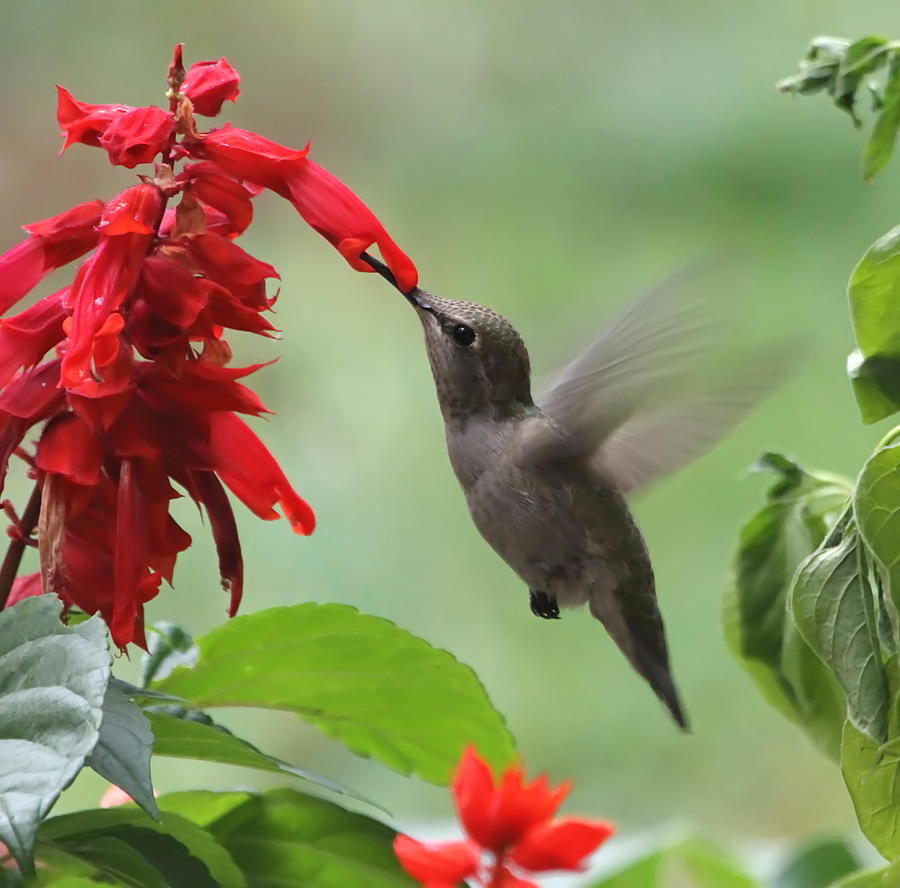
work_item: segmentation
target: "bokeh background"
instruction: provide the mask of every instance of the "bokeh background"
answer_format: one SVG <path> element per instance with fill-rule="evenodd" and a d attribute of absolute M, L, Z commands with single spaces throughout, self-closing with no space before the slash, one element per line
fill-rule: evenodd
<path fill-rule="evenodd" d="M 766 839 L 853 828 L 852 812 L 837 771 L 761 699 L 726 651 L 720 626 L 720 603 L 738 527 L 758 502 L 765 481 L 741 473 L 764 448 L 780 448 L 815 466 L 853 474 L 884 429 L 861 427 L 842 367 L 851 343 L 843 283 L 866 246 L 900 219 L 897 162 L 873 188 L 860 182 L 861 137 L 823 98 L 801 101 L 777 95 L 772 83 L 790 72 L 814 33 L 900 35 L 900 10 L 878 1 L 795 0 L 751 4 L 650 0 L 568 3 L 402 2 L 123 3 L 32 1 L 4 6 L 0 44 L 0 242 L 10 246 L 21 236 L 16 227 L 90 197 L 111 195 L 134 180 L 96 150 L 77 145 L 59 160 L 53 83 L 91 102 L 160 103 L 172 44 L 183 40 L 188 61 L 225 56 L 243 73 L 242 96 L 225 118 L 293 146 L 313 139 L 313 156 L 364 196 L 419 266 L 423 286 L 444 295 L 487 303 L 513 320 L 529 344 L 537 372 L 551 370 L 621 305 L 663 277 L 709 251 L 728 257 L 716 273 L 716 298 L 734 304 L 741 323 L 723 337 L 792 338 L 805 359 L 793 377 L 714 454 L 652 489 L 634 505 L 652 553 L 678 677 L 695 729 L 682 737 L 597 625 L 581 613 L 549 625 L 530 616 L 523 585 L 477 536 L 445 456 L 441 426 L 417 322 L 401 298 L 374 275 L 357 275 L 279 199 L 263 197 L 243 246 L 281 271 L 280 343 L 234 341 L 239 361 L 282 356 L 252 381 L 277 414 L 260 432 L 320 519 L 309 540 L 240 512 L 248 579 L 243 611 L 308 600 L 345 602 L 394 621 L 472 664 L 510 723 L 528 767 L 578 781 L 568 810 L 615 819 L 626 834 L 678 821 L 726 838 Z M 344 780 L 409 822 L 449 816 L 447 793 L 351 756 L 292 716 L 222 715 L 270 752 Z M 180 514 L 197 542 L 179 563 L 175 590 L 164 590 L 149 610 L 200 635 L 225 619 L 208 532 L 187 505 Z M 242 770 L 158 760 L 154 769 L 158 789 L 271 785 L 272 779 Z M 103 786 L 86 777 L 62 801 L 65 808 L 93 804 Z"/>

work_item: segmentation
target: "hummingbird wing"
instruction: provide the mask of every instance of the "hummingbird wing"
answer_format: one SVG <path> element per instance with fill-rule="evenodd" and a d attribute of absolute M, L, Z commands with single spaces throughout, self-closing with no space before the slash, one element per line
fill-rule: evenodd
<path fill-rule="evenodd" d="M 639 409 L 612 431 L 600 445 L 592 459 L 594 467 L 613 480 L 620 491 L 629 493 L 687 465 L 704 454 L 733 429 L 752 408 L 778 385 L 790 367 L 784 350 L 771 349 L 747 358 L 727 374 L 712 380 L 706 391 L 680 393 L 672 402 L 647 410 Z"/>
<path fill-rule="evenodd" d="M 686 294 L 680 285 L 688 273 L 683 271 L 639 300 L 562 369 L 540 401 L 541 412 L 553 422 L 529 422 L 523 430 L 521 459 L 536 462 L 586 456 L 622 490 L 633 490 L 698 458 L 726 433 L 782 378 L 788 365 L 785 349 L 769 349 L 737 355 L 738 348 L 725 355 L 715 345 L 714 331 L 721 328 L 712 305 Z"/>

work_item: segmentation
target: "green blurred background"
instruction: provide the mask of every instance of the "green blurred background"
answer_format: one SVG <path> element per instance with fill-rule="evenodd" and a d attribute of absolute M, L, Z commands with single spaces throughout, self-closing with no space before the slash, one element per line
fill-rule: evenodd
<path fill-rule="evenodd" d="M 59 160 L 53 83 L 90 102 L 160 103 L 172 44 L 183 40 L 187 61 L 225 56 L 242 72 L 242 95 L 223 117 L 292 146 L 313 139 L 313 156 L 361 193 L 420 267 L 422 285 L 443 295 L 487 303 L 513 320 L 529 344 L 537 371 L 550 370 L 627 299 L 708 250 L 729 258 L 717 277 L 717 298 L 735 304 L 744 328 L 760 339 L 794 336 L 807 357 L 798 373 L 715 453 L 650 491 L 634 506 L 654 559 L 677 674 L 693 721 L 694 735 L 682 737 L 597 625 L 581 612 L 552 625 L 532 618 L 522 584 L 477 536 L 445 456 L 442 430 L 417 322 L 404 302 L 374 275 L 357 275 L 280 200 L 264 196 L 243 246 L 281 270 L 280 342 L 233 340 L 238 361 L 282 356 L 252 382 L 278 416 L 257 426 L 299 490 L 316 507 L 320 527 L 309 540 L 240 512 L 248 576 L 243 612 L 308 600 L 345 602 L 393 620 L 473 665 L 508 720 L 529 768 L 578 781 L 568 810 L 615 819 L 623 833 L 679 820 L 724 837 L 782 837 L 853 826 L 852 812 L 837 771 L 761 699 L 723 647 L 719 605 L 738 526 L 760 499 L 763 480 L 740 475 L 764 448 L 781 448 L 812 465 L 853 474 L 884 429 L 861 427 L 842 367 L 851 339 L 843 287 L 850 270 L 868 244 L 900 219 L 896 161 L 873 189 L 859 179 L 862 139 L 826 101 L 779 97 L 772 83 L 790 72 L 813 34 L 900 36 L 900 10 L 876 1 L 795 0 L 752 4 L 650 0 L 570 3 L 474 2 L 117 3 L 32 1 L 4 6 L 0 43 L 0 231 L 3 245 L 18 241 L 17 226 L 92 197 L 110 196 L 135 180 L 98 151 L 77 145 Z M 447 793 L 354 758 L 291 716 L 223 714 L 269 752 L 340 778 L 407 820 L 449 815 Z M 209 536 L 190 506 L 178 512 L 196 542 L 149 613 L 202 634 L 226 617 Z M 160 760 L 154 766 L 158 789 L 271 784 L 252 772 Z M 66 808 L 93 804 L 103 786 L 85 777 L 63 801 Z"/>

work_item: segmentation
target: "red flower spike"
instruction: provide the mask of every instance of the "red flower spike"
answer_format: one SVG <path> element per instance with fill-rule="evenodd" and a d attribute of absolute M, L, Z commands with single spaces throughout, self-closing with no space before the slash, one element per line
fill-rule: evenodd
<path fill-rule="evenodd" d="M 556 821 L 541 823 L 530 829 L 511 851 L 510 858 L 514 863 L 530 871 L 564 870 L 577 870 L 581 868 L 586 858 L 614 833 L 612 825 L 604 821 L 592 821 L 576 819 L 561 819 Z"/>
<path fill-rule="evenodd" d="M 149 106 L 132 109 L 114 119 L 99 138 L 100 146 L 105 149 L 112 164 L 130 168 L 150 162 L 170 146 L 174 132 L 174 120 L 171 114 L 158 107 Z"/>
<path fill-rule="evenodd" d="M 416 270 L 364 204 L 338 180 L 307 160 L 307 148 L 294 150 L 230 125 L 207 136 L 198 132 L 195 114 L 213 115 L 239 94 L 239 75 L 224 59 L 199 63 L 185 73 L 179 45 L 169 67 L 169 108 L 84 104 L 60 87 L 57 115 L 67 146 L 76 142 L 105 148 L 112 164 L 131 168 L 164 155 L 153 174 L 104 205 L 95 200 L 26 227 L 28 238 L 0 256 L 0 310 L 7 311 L 49 272 L 94 250 L 77 271 L 71 284 L 11 317 L 0 319 L 0 488 L 12 453 L 18 452 L 36 475 L 42 495 L 38 532 L 41 573 L 21 577 L 10 590 L 15 599 L 42 589 L 89 613 L 101 613 L 117 646 L 144 645 L 143 607 L 173 575 L 177 556 L 191 544 L 191 538 L 170 516 L 177 486 L 207 512 L 232 616 L 243 592 L 244 564 L 228 489 L 262 519 L 274 519 L 278 506 L 297 533 L 311 533 L 316 519 L 264 445 L 237 415 L 269 412 L 243 379 L 262 366 L 234 367 L 226 330 L 243 330 L 270 337 L 276 330 L 266 317 L 276 298 L 266 292 L 277 271 L 233 243 L 253 222 L 252 199 L 265 187 L 284 197 L 357 268 L 368 270 L 359 253 L 376 243 L 402 286 L 413 286 Z M 479 866 L 479 848 L 463 842 L 466 872 Z M 22 442 L 38 425 L 34 456 Z M 444 876 L 456 877 L 445 870 L 431 888 L 451 888 Z M 498 817 L 508 825 L 516 819 L 500 805 Z M 188 157 L 198 160 L 180 171 L 175 166 Z M 455 853 L 439 851 L 447 863 Z"/>
<path fill-rule="evenodd" d="M 96 230 L 104 206 L 98 201 L 91 201 L 77 206 L 57 215 L 23 227 L 30 234 L 29 238 L 0 255 L 0 314 L 6 311 L 33 288 L 49 272 L 76 259 L 96 246 L 99 236 Z"/>
<path fill-rule="evenodd" d="M 97 105 L 80 102 L 61 86 L 57 86 L 57 120 L 65 140 L 61 154 L 73 143 L 78 142 L 93 146 L 99 146 L 101 138 L 113 121 L 134 109 L 130 106 L 122 105 Z"/>
<path fill-rule="evenodd" d="M 393 844 L 394 851 L 402 866 L 412 878 L 428 886 L 455 886 L 464 879 L 474 876 L 478 871 L 480 860 L 480 852 L 478 846 L 468 841 L 427 844 L 421 843 L 405 835 L 397 834 Z"/>
<path fill-rule="evenodd" d="M 180 90 L 191 100 L 195 113 L 214 118 L 220 113 L 222 104 L 226 101 L 235 101 L 239 93 L 240 74 L 223 58 L 198 62 L 191 66 Z"/>

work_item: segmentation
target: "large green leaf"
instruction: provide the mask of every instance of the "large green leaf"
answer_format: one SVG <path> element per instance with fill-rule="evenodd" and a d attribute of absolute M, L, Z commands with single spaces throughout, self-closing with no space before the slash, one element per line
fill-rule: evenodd
<path fill-rule="evenodd" d="M 848 722 L 845 727 L 841 761 L 842 773 L 854 806 L 858 822 L 862 831 L 876 849 L 888 860 L 900 859 L 900 756 L 883 751 L 876 742 L 858 730 Z"/>
<path fill-rule="evenodd" d="M 194 668 L 178 668 L 157 686 L 160 690 L 182 696 L 191 707 L 250 706 L 294 711 L 359 754 L 373 757 L 404 774 L 413 773 L 433 782 L 447 783 L 465 745 L 472 744 L 495 766 L 508 763 L 515 747 L 501 715 L 494 709 L 473 671 L 447 652 L 433 647 L 384 619 L 364 615 L 349 606 L 306 603 L 238 617 L 198 641 L 200 659 Z"/>
<path fill-rule="evenodd" d="M 52 818 L 42 825 L 39 835 L 39 850 L 59 850 L 97 867 L 101 873 L 114 866 L 110 861 L 110 855 L 142 871 L 149 866 L 165 886 L 219 886 L 223 888 L 246 888 L 246 879 L 228 853 L 209 832 L 191 820 L 171 811 L 162 812 L 160 823 L 153 822 L 143 812 L 130 805 L 110 809 L 86 811 Z M 166 863 L 170 855 L 178 866 Z M 124 843 L 130 850 L 125 852 L 119 843 Z M 188 875 L 197 881 L 187 881 Z"/>
<path fill-rule="evenodd" d="M 843 537 L 832 545 L 824 545 L 806 559 L 798 570 L 791 592 L 791 604 L 796 625 L 807 642 L 833 673 L 846 695 L 848 717 L 859 730 L 876 740 L 884 740 L 887 731 L 888 687 L 875 626 L 874 605 L 870 588 L 860 566 L 861 554 L 855 529 L 851 523 L 843 533 Z"/>
<path fill-rule="evenodd" d="M 846 505 L 851 489 L 848 481 L 833 475 L 805 471 L 795 462 L 779 454 L 766 454 L 754 468 L 773 471 L 777 479 L 767 493 L 767 502 L 741 529 L 738 548 L 734 558 L 731 584 L 726 593 L 723 617 L 726 638 L 734 655 L 753 679 L 766 699 L 786 716 L 799 723 L 823 751 L 837 760 L 845 708 L 842 693 L 831 674 L 794 628 L 786 606 L 786 596 L 798 565 L 817 547 L 840 510 Z"/>
<path fill-rule="evenodd" d="M 291 789 L 278 789 L 247 799 L 235 807 L 229 797 L 227 812 L 206 826 L 229 852 L 243 871 L 250 888 L 277 885 L 307 885 L 319 888 L 344 888 L 357 885 L 369 888 L 406 888 L 415 884 L 400 867 L 392 848 L 395 832 L 377 821 L 359 814 L 350 812 L 326 800 L 306 795 Z"/>
<path fill-rule="evenodd" d="M 887 233 L 870 247 L 852 273 L 849 285 L 850 308 L 858 349 L 848 362 L 848 368 L 863 420 L 871 423 L 890 415 L 900 408 L 900 385 L 897 374 L 900 363 L 900 225 Z"/>
<path fill-rule="evenodd" d="M 854 501 L 854 510 L 859 531 L 868 549 L 878 564 L 894 615 L 900 611 L 900 440 L 893 440 L 890 436 L 879 445 L 866 463 L 858 479 Z M 899 628 L 895 617 L 895 635 Z"/>
<path fill-rule="evenodd" d="M 837 880 L 859 869 L 859 859 L 846 840 L 837 838 L 814 841 L 795 851 L 783 865 L 773 882 L 771 888 L 828 888 Z"/>
<path fill-rule="evenodd" d="M 103 705 L 103 715 L 98 742 L 87 760 L 87 764 L 108 781 L 120 787 L 152 817 L 157 818 L 158 812 L 153 793 L 150 771 L 150 757 L 153 738 L 147 720 L 141 711 L 118 686 L 110 683 L 107 687 Z"/>
<path fill-rule="evenodd" d="M 333 791 L 358 797 L 344 786 L 314 772 L 299 768 L 263 752 L 248 742 L 236 736 L 205 714 L 172 707 L 172 711 L 146 710 L 153 737 L 153 751 L 156 755 L 211 761 L 285 774 L 301 778 Z"/>
<path fill-rule="evenodd" d="M 110 668 L 105 626 L 98 617 L 71 629 L 60 622 L 61 603 L 56 596 L 40 596 L 27 598 L 0 613 L 0 837 L 26 873 L 31 871 L 30 857 L 36 830 L 62 791 L 75 777 L 97 742 L 101 723 L 103 701 Z"/>

